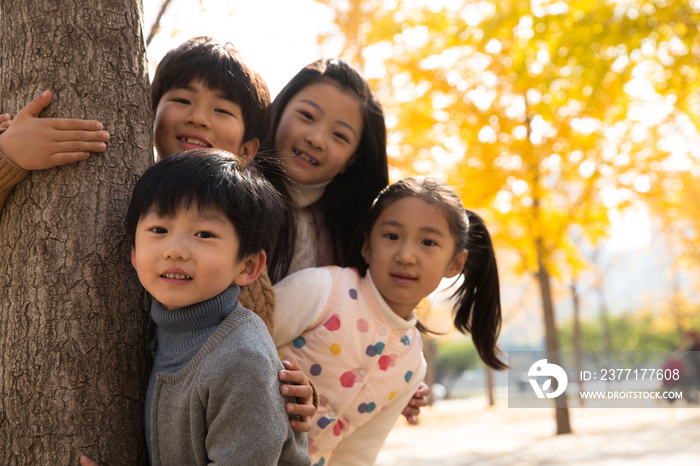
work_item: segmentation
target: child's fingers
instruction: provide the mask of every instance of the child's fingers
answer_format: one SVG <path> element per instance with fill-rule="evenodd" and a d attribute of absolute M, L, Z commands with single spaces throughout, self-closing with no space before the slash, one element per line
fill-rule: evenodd
<path fill-rule="evenodd" d="M 51 91 L 47 90 L 45 92 L 35 98 L 21 110 L 18 114 L 18 116 L 25 113 L 32 117 L 38 117 L 42 110 L 49 105 L 52 99 Z"/>
<path fill-rule="evenodd" d="M 68 153 L 63 153 L 53 154 L 50 159 L 51 164 L 48 168 L 63 165 L 65 165 L 85 160 L 90 156 L 90 152 L 70 152 Z"/>
<path fill-rule="evenodd" d="M 97 463 L 86 456 L 81 456 L 80 461 L 82 466 L 99 466 L 98 463 Z"/>
<path fill-rule="evenodd" d="M 61 142 L 55 143 L 52 148 L 55 152 L 52 154 L 52 158 L 60 153 L 87 152 L 103 152 L 106 148 L 106 144 L 103 142 L 98 142 L 78 141 L 72 140 L 74 141 Z"/>
<path fill-rule="evenodd" d="M 310 417 L 302 417 L 301 420 L 290 420 L 290 424 L 295 431 L 302 432 L 310 432 L 312 425 Z"/>
<path fill-rule="evenodd" d="M 409 406 L 420 408 L 420 407 L 424 407 L 428 406 L 428 399 L 425 397 L 418 398 L 414 397 L 409 402 Z"/>
<path fill-rule="evenodd" d="M 285 356 L 281 361 L 284 367 L 289 371 L 301 371 L 301 368 L 296 360 L 293 356 Z"/>
<path fill-rule="evenodd" d="M 402 414 L 410 423 L 410 417 L 414 418 L 420 414 L 420 408 L 411 406 L 410 404 L 403 409 Z"/>
<path fill-rule="evenodd" d="M 430 387 L 424 382 L 422 382 L 419 386 L 417 390 L 414 395 L 414 398 L 426 397 L 431 394 L 430 393 Z"/>
<path fill-rule="evenodd" d="M 76 141 L 92 141 L 105 142 L 110 139 L 109 133 L 105 131 L 95 131 L 73 130 L 67 131 L 59 131 L 55 133 L 55 138 L 57 142 Z"/>
<path fill-rule="evenodd" d="M 293 384 L 309 386 L 308 379 L 304 373 L 299 370 L 284 370 L 279 372 L 279 379 L 285 382 L 289 382 Z"/>
<path fill-rule="evenodd" d="M 12 120 L 12 115 L 8 113 L 3 113 L 5 114 L 0 114 L 0 123 L 5 123 Z"/>
<path fill-rule="evenodd" d="M 312 417 L 315 413 L 315 407 L 311 404 L 306 404 L 286 403 L 286 409 L 287 413 L 292 414 L 296 414 L 305 417 Z"/>
<path fill-rule="evenodd" d="M 103 129 L 103 126 L 101 122 L 94 120 L 88 120 L 65 118 L 57 118 L 51 120 L 52 126 L 56 129 L 64 131 L 76 130 L 81 131 L 99 131 Z"/>
<path fill-rule="evenodd" d="M 296 385 L 284 384 L 280 386 L 280 393 L 284 396 L 289 396 L 299 398 L 308 398 L 310 403 L 313 394 L 313 390 L 310 385 Z"/>

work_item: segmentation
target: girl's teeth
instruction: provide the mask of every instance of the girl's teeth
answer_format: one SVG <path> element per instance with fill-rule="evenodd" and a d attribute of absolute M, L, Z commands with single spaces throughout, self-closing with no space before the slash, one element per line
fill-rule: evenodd
<path fill-rule="evenodd" d="M 197 145 L 204 147 L 209 147 L 207 144 L 200 140 L 189 138 L 183 138 L 182 140 L 187 143 Z"/>
<path fill-rule="evenodd" d="M 188 280 L 192 278 L 182 274 L 168 273 L 167 273 L 163 275 L 164 277 L 174 279 L 181 279 L 183 280 L 188 279 Z"/>
<path fill-rule="evenodd" d="M 318 165 L 318 162 L 302 153 L 295 150 L 294 153 L 303 160 L 313 165 Z"/>

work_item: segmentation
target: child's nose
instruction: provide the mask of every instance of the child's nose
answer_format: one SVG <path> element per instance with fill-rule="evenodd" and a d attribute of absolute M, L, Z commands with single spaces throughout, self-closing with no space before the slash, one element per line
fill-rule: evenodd
<path fill-rule="evenodd" d="M 208 129 L 212 126 L 210 122 L 206 110 L 198 106 L 192 106 L 190 111 L 187 117 L 186 123 L 194 125 L 198 127 L 202 127 Z"/>
<path fill-rule="evenodd" d="M 402 264 L 409 265 L 416 263 L 416 258 L 415 251 L 413 245 L 407 242 L 403 242 L 399 247 L 396 257 L 397 262 Z"/>
<path fill-rule="evenodd" d="M 314 148 L 321 150 L 325 149 L 325 145 L 324 132 L 322 128 L 318 125 L 314 125 L 308 129 L 308 131 L 305 136 L 306 142 Z"/>
<path fill-rule="evenodd" d="M 180 238 L 174 238 L 168 245 L 164 252 L 164 257 L 168 259 L 175 260 L 187 260 L 189 257 L 189 252 L 186 243 Z"/>

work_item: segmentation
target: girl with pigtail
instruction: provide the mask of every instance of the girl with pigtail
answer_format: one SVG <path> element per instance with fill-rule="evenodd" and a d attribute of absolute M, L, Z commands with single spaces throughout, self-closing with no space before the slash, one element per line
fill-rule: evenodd
<path fill-rule="evenodd" d="M 373 463 L 391 428 L 422 380 L 426 370 L 419 331 L 426 328 L 418 321 L 414 311 L 419 302 L 436 289 L 442 279 L 463 276 L 463 281 L 454 294 L 454 325 L 462 333 L 470 333 L 481 359 L 493 369 L 505 369 L 496 344 L 502 322 L 497 265 L 489 234 L 480 216 L 464 209 L 456 193 L 444 183 L 432 177 L 402 179 L 380 192 L 371 207 L 361 253 L 363 261 L 358 268 L 307 268 L 293 274 L 276 284 L 277 303 L 273 338 L 281 356 L 292 355 L 317 388 L 320 401 L 309 434 L 309 449 L 314 465 L 369 465 Z"/>

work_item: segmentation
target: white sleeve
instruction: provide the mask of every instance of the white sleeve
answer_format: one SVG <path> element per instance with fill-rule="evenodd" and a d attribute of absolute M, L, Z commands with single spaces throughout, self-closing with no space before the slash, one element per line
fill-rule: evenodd
<path fill-rule="evenodd" d="M 274 285 L 276 297 L 276 305 L 274 315 L 273 340 L 276 346 L 279 347 L 290 342 L 305 331 L 318 325 L 331 293 L 332 279 L 329 269 L 321 268 L 306 268 L 291 275 Z"/>
<path fill-rule="evenodd" d="M 411 382 L 405 392 L 395 398 L 391 404 L 386 407 L 369 421 L 355 430 L 350 436 L 342 440 L 334 450 L 330 463 L 334 466 L 369 466 L 374 465 L 377 457 L 389 433 L 403 410 L 415 393 L 426 374 L 427 364 L 422 356 L 421 366 L 416 377 Z"/>

